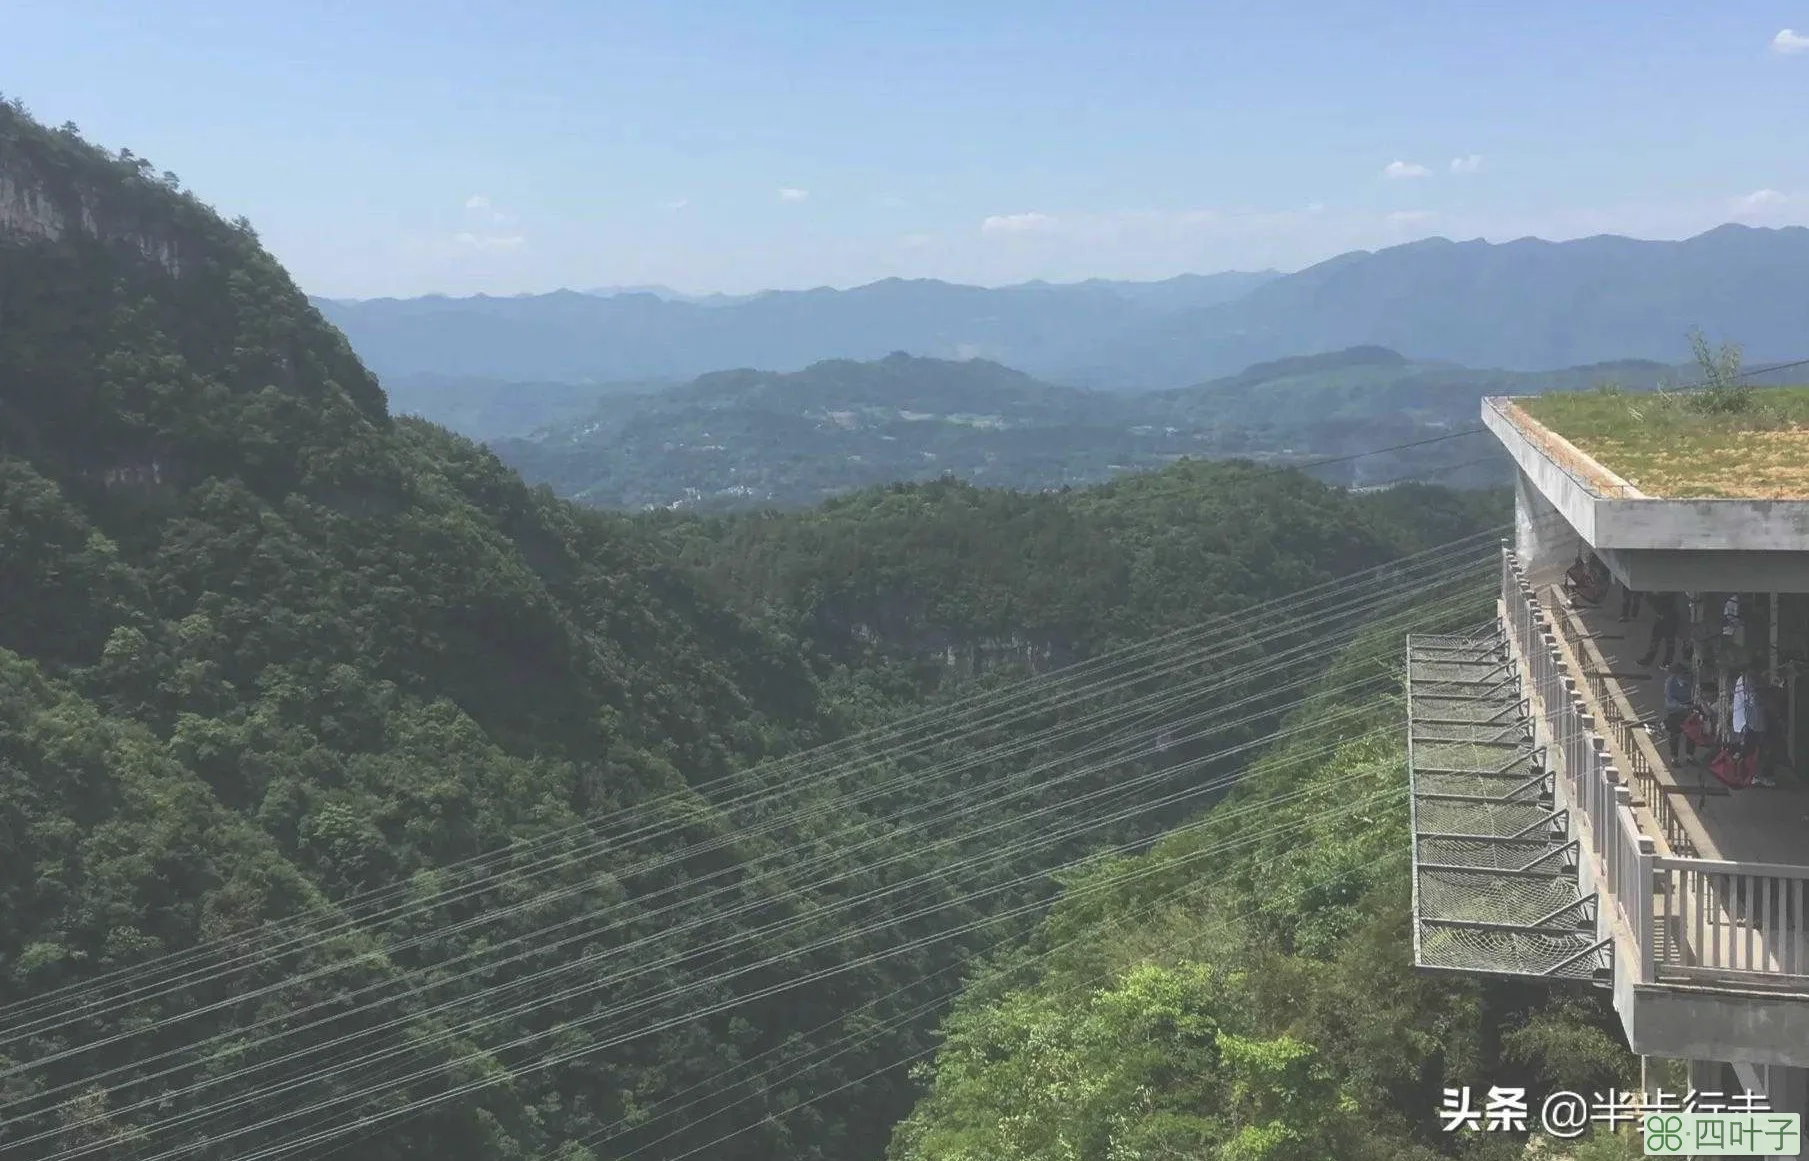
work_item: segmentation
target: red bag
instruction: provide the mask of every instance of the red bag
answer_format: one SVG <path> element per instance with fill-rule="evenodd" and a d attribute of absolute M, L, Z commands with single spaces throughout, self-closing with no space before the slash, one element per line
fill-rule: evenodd
<path fill-rule="evenodd" d="M 1711 741 L 1704 719 L 1700 711 L 1691 711 L 1682 724 L 1681 729 L 1682 734 L 1693 744 L 1700 747 L 1706 747 Z"/>
<path fill-rule="evenodd" d="M 1732 789 L 1743 789 L 1751 786 L 1757 774 L 1759 756 L 1754 752 L 1741 757 L 1733 746 L 1723 746 L 1707 766 L 1717 779 Z"/>

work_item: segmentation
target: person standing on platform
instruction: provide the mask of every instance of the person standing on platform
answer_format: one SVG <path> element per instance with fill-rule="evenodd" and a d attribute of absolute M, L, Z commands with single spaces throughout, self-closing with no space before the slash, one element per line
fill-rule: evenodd
<path fill-rule="evenodd" d="M 1661 649 L 1663 653 L 1662 665 L 1668 669 L 1673 662 L 1680 625 L 1680 613 L 1676 593 L 1668 592 L 1651 593 L 1650 602 L 1655 616 L 1647 651 L 1638 663 L 1644 666 L 1653 666 Z"/>
<path fill-rule="evenodd" d="M 1749 666 L 1741 672 L 1734 686 L 1732 704 L 1733 739 L 1740 759 L 1743 763 L 1751 759 L 1758 768 L 1764 768 L 1759 756 L 1764 747 L 1766 727 L 1765 709 L 1761 687 L 1761 679 L 1756 668 Z M 1752 784 L 1763 787 L 1772 787 L 1777 784 L 1766 776 L 1754 776 Z"/>

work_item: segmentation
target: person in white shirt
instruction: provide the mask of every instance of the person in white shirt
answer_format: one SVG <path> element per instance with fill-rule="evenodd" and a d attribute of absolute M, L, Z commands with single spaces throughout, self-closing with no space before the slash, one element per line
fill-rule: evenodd
<path fill-rule="evenodd" d="M 1737 678 L 1733 691 L 1731 712 L 1733 733 L 1741 760 L 1760 753 L 1764 740 L 1766 724 L 1761 679 L 1756 668 L 1748 667 Z M 1761 776 L 1754 779 L 1754 784 L 1768 787 L 1776 784 L 1769 779 Z"/>

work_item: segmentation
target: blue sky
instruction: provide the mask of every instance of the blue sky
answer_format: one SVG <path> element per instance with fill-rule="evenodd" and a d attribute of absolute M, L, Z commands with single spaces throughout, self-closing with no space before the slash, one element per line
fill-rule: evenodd
<path fill-rule="evenodd" d="M 883 6 L 796 0 L 625 4 L 602 0 L 290 2 L 8 0 L 0 54 L 0 87 L 47 122 L 75 121 L 90 139 L 149 156 L 229 216 L 245 214 L 309 292 L 342 296 L 495 293 L 654 283 L 697 291 L 854 284 L 892 275 L 1000 283 L 1305 265 L 1335 253 L 1424 237 L 1686 236 L 1724 221 L 1809 224 L 1809 0 L 1420 2 L 1137 0 L 922 0 Z"/>

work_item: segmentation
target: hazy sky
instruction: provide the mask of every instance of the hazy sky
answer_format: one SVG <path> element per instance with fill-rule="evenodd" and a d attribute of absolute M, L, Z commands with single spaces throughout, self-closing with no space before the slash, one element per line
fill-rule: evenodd
<path fill-rule="evenodd" d="M 1337 252 L 1424 237 L 1684 236 L 1726 221 L 1809 224 L 1809 0 L 1523 0 L 1496 4 L 1323 0 L 911 0 L 900 5 L 791 0 L 614 3 L 610 0 L 370 1 L 6 0 L 0 22 L 0 87 L 52 124 L 74 120 L 91 140 L 147 155 L 229 216 L 245 214 L 309 292 L 345 296 L 522 291 L 656 282 L 694 291 L 853 284 L 893 275 L 988 283 L 1302 266 Z"/>

